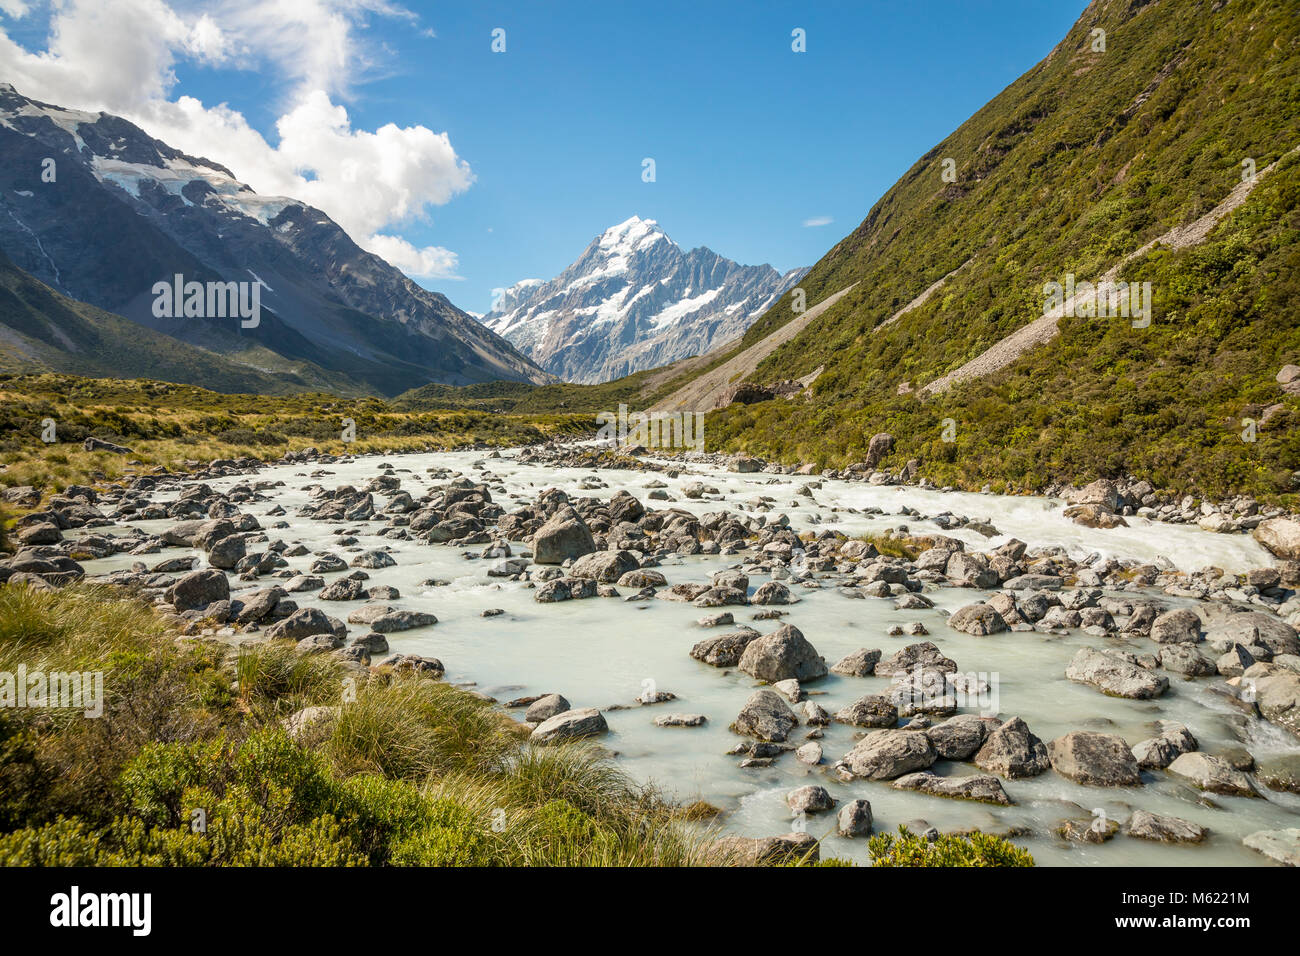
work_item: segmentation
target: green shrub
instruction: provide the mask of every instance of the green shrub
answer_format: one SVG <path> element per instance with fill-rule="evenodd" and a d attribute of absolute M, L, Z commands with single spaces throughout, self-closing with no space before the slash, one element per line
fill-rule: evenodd
<path fill-rule="evenodd" d="M 395 865 L 412 866 L 483 866 L 500 865 L 503 861 L 502 854 L 493 837 L 489 822 L 465 808 L 446 800 L 436 800 L 429 803 L 427 812 L 429 820 L 397 841 L 394 845 L 390 862 Z"/>
<path fill-rule="evenodd" d="M 869 840 L 868 847 L 873 866 L 894 867 L 1027 867 L 1036 865 L 1030 853 L 1002 838 L 978 832 L 962 836 L 942 835 L 932 842 L 912 833 L 904 826 L 900 826 L 898 836 L 886 833 L 877 834 Z"/>
<path fill-rule="evenodd" d="M 191 744 L 151 744 L 145 746 L 123 771 L 120 781 L 121 792 L 135 815 L 148 826 L 177 826 L 188 822 L 191 808 L 182 799 L 187 789 L 209 785 L 210 778 L 227 757 L 223 740 Z"/>

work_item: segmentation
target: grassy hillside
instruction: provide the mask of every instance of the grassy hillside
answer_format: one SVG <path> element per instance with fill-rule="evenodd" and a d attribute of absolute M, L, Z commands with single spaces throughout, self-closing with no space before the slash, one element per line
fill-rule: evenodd
<path fill-rule="evenodd" d="M 1300 161 L 1289 155 L 1203 246 L 1175 252 L 1159 248 L 1128 265 L 1119 278 L 1152 283 L 1155 319 L 1148 329 L 1133 329 L 1127 320 L 1066 319 L 1060 337 L 1003 372 L 932 398 L 897 394 L 902 382 L 916 389 L 958 367 L 1042 313 L 1044 282 L 1094 278 L 1153 238 L 1210 210 L 1241 182 L 1245 158 L 1260 171 L 1300 143 L 1300 6 L 1287 0 L 1096 0 L 1055 50 L 909 169 L 854 232 L 830 250 L 801 283 L 810 305 L 856 281 L 857 287 L 749 376 L 760 383 L 801 376 L 824 364 L 812 401 L 735 406 L 708 419 L 708 446 L 834 466 L 862 458 L 872 433 L 889 430 L 898 442 L 891 464 L 919 457 L 923 472 L 944 482 L 1036 487 L 1058 477 L 1079 480 L 1131 470 L 1168 489 L 1289 495 L 1300 460 L 1296 398 L 1285 398 L 1272 378 L 1284 363 L 1300 361 Z M 929 302 L 878 332 L 872 331 L 933 282 L 969 261 Z M 754 343 L 792 318 L 788 295 L 747 332 L 743 344 Z M 1251 443 L 1241 441 L 1242 420 L 1279 401 L 1285 405 Z M 956 443 L 941 442 L 942 421 L 951 418 L 957 425 Z M 955 160 L 956 183 L 942 179 L 946 158 Z M 1105 30 L 1105 51 L 1093 50 L 1096 29 Z"/>

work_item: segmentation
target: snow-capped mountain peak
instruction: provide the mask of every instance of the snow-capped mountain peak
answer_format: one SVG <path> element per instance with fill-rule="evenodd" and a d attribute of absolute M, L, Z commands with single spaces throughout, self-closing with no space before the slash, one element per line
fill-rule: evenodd
<path fill-rule="evenodd" d="M 627 220 L 606 230 L 598 240 L 598 247 L 612 255 L 628 255 L 640 249 L 659 241 L 671 241 L 659 227 L 655 220 L 643 220 L 635 215 Z"/>
<path fill-rule="evenodd" d="M 523 279 L 502 292 L 482 321 L 551 372 L 576 382 L 599 382 L 702 352 L 742 333 L 807 270 L 795 270 L 783 276 L 769 266 L 741 266 L 702 247 L 685 253 L 653 220 L 633 216 L 598 235 L 566 270 L 550 281 Z"/>

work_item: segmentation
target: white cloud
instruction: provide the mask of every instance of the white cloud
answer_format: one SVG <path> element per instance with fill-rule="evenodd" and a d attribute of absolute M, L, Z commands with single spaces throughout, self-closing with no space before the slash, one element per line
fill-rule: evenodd
<path fill-rule="evenodd" d="M 30 6 L 23 0 L 0 0 L 0 12 L 14 19 L 20 19 L 26 15 L 30 10 Z"/>
<path fill-rule="evenodd" d="M 805 219 L 802 224 L 805 227 L 819 227 L 831 224 L 834 218 L 826 216 Z"/>
<path fill-rule="evenodd" d="M 475 181 L 468 164 L 457 156 L 447 135 L 424 127 L 387 124 L 373 131 L 353 129 L 346 108 L 334 101 L 374 68 L 369 46 L 356 38 L 358 28 L 370 14 L 416 22 L 414 15 L 383 0 L 224 0 L 196 15 L 162 0 L 67 0 L 51 9 L 46 51 L 31 52 L 19 46 L 0 26 L 0 74 L 27 96 L 68 107 L 112 112 L 135 122 L 152 135 L 185 152 L 219 162 L 261 194 L 291 196 L 324 210 L 360 244 L 414 277 L 454 278 L 456 254 L 435 245 L 420 249 L 393 233 L 392 228 L 424 220 L 430 207 L 444 204 Z M 275 146 L 226 103 L 208 105 L 191 96 L 174 96 L 177 62 L 251 70 L 279 78 L 286 90 Z M 6 12 L 23 6 L 22 0 L 0 0 Z"/>
<path fill-rule="evenodd" d="M 458 259 L 456 253 L 441 247 L 430 246 L 418 249 L 406 240 L 395 236 L 376 234 L 370 237 L 369 251 L 373 252 L 410 276 L 414 277 L 436 279 L 460 279 L 456 274 Z"/>

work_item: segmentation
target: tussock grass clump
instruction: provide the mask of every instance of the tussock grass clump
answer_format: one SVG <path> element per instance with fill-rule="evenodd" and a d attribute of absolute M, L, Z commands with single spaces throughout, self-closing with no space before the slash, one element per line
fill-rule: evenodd
<path fill-rule="evenodd" d="M 508 718 L 493 710 L 487 702 L 442 682 L 410 676 L 392 676 L 388 683 L 375 679 L 361 687 L 356 699 L 341 709 L 325 751 L 342 774 L 369 772 L 392 778 L 422 781 L 431 774 L 497 768 L 513 744 Z"/>
<path fill-rule="evenodd" d="M 234 666 L 240 704 L 262 722 L 280 718 L 306 706 L 338 704 L 355 683 L 346 681 L 346 671 L 338 660 L 322 654 L 300 654 L 291 641 L 271 641 L 265 644 L 241 648 Z"/>
<path fill-rule="evenodd" d="M 856 536 L 855 540 L 860 540 L 873 545 L 880 554 L 914 561 L 924 549 L 914 542 L 897 539 L 886 533 L 868 533 Z"/>
<path fill-rule="evenodd" d="M 0 865 L 438 865 L 443 866 L 694 865 L 733 862 L 714 842 L 713 832 L 689 821 L 655 790 L 633 783 L 596 748 L 578 745 L 533 749 L 522 740 L 516 723 L 473 694 L 419 675 L 365 674 L 325 655 L 299 655 L 288 641 L 233 650 L 222 642 L 178 638 L 161 618 L 139 601 L 111 589 L 76 586 L 53 592 L 0 586 L 0 668 L 75 668 L 104 672 L 104 714 L 97 719 L 42 709 L 0 709 Z M 304 708 L 325 706 L 328 719 L 307 726 L 285 719 Z"/>

